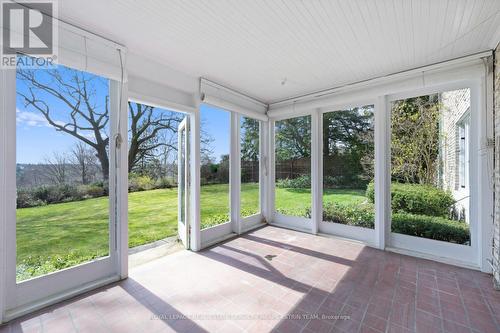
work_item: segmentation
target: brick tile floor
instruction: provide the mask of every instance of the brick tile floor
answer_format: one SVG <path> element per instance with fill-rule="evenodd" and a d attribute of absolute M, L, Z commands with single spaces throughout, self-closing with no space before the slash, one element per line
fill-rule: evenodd
<path fill-rule="evenodd" d="M 183 251 L 161 258 L 133 269 L 128 279 L 29 315 L 0 328 L 0 333 L 23 332 L 88 332 L 92 333 L 107 332 L 268 332 L 288 333 L 297 332 L 464 332 L 474 333 L 500 332 L 500 292 L 492 290 L 491 276 L 479 272 L 434 262 L 377 250 L 352 242 L 318 236 L 272 227 L 265 227 L 199 253 Z"/>

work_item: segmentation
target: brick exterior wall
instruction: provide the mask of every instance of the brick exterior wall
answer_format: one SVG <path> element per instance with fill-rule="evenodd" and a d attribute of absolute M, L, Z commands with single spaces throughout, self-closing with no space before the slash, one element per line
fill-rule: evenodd
<path fill-rule="evenodd" d="M 467 183 L 460 185 L 460 166 L 459 162 L 460 148 L 460 138 L 459 125 L 464 123 L 468 118 L 470 107 L 470 89 L 466 88 L 442 93 L 439 98 L 442 106 L 440 125 L 440 136 L 441 140 L 440 147 L 440 170 L 439 183 L 440 187 L 451 192 L 457 202 L 456 207 L 456 215 L 464 218 L 468 224 L 467 220 L 469 205 L 469 188 Z"/>
<path fill-rule="evenodd" d="M 500 289 L 500 43 L 496 49 L 495 53 L 494 100 L 495 128 L 496 143 L 495 146 L 495 213 L 493 237 L 493 265 L 495 284 L 496 289 Z"/>

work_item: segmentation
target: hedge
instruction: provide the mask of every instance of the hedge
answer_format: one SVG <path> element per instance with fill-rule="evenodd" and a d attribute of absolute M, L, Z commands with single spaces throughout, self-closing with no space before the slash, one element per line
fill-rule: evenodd
<path fill-rule="evenodd" d="M 24 208 L 42 206 L 49 204 L 77 201 L 92 198 L 102 197 L 108 195 L 108 187 L 107 183 L 101 182 L 97 182 L 89 185 L 63 184 L 59 185 L 45 185 L 28 188 L 20 188 L 17 192 L 17 208 Z M 143 191 L 147 190 L 168 188 L 172 188 L 174 185 L 171 179 L 164 177 L 155 180 L 146 175 L 143 176 L 135 174 L 130 174 L 128 188 L 129 192 Z"/>
<path fill-rule="evenodd" d="M 367 185 L 367 181 L 359 178 L 350 178 L 342 176 L 335 176 L 325 175 L 323 178 L 323 186 L 326 188 L 363 188 Z M 311 179 L 310 175 L 302 175 L 295 178 L 285 178 L 276 180 L 276 187 L 281 188 L 311 188 Z"/>
<path fill-rule="evenodd" d="M 470 244 L 470 235 L 468 225 L 463 222 L 455 221 L 440 217 L 410 214 L 406 213 L 396 213 L 392 215 L 392 223 L 391 228 L 392 232 L 408 235 L 462 244 Z"/>
<path fill-rule="evenodd" d="M 18 189 L 17 194 L 17 208 L 24 208 L 40 206 L 57 203 L 83 200 L 85 199 L 99 197 L 107 195 L 107 185 L 100 183 L 89 185 L 71 185 L 67 184 L 59 185 L 41 186 L 30 188 Z"/>
<path fill-rule="evenodd" d="M 405 184 L 392 182 L 391 187 L 391 204 L 393 212 L 404 212 L 432 216 L 447 217 L 455 201 L 451 194 L 448 192 L 429 185 L 411 184 Z M 368 186 L 366 191 L 366 195 L 371 202 L 374 203 L 374 185 L 372 181 Z"/>
<path fill-rule="evenodd" d="M 157 179 L 156 180 L 147 175 L 141 175 L 134 173 L 129 173 L 128 191 L 131 192 L 146 191 L 155 189 L 172 188 L 174 185 L 173 180 L 166 177 L 162 177 Z"/>
<path fill-rule="evenodd" d="M 347 204 L 325 203 L 323 207 L 323 221 L 363 227 L 374 229 L 374 208 L 372 204 L 361 204 L 359 205 Z M 309 218 L 311 215 L 310 210 L 308 214 Z"/>
<path fill-rule="evenodd" d="M 282 179 L 277 179 L 276 182 L 276 187 L 281 188 L 311 188 L 311 177 L 308 175 L 303 175 L 292 179 L 288 178 Z"/>
<path fill-rule="evenodd" d="M 407 213 L 394 213 L 392 216 L 392 232 L 438 240 L 462 244 L 470 244 L 470 239 L 469 226 L 462 222 L 451 220 L 441 217 L 411 214 Z M 368 228 L 374 228 L 374 208 L 372 204 L 351 205 L 345 204 L 326 203 L 323 208 L 323 221 Z M 310 209 L 306 217 L 311 217 Z"/>

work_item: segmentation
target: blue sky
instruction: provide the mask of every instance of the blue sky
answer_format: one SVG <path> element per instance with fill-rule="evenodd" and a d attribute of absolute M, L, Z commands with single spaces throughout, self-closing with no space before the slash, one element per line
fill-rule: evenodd
<path fill-rule="evenodd" d="M 223 154 L 229 154 L 230 150 L 230 113 L 209 105 L 202 104 L 200 108 L 202 130 L 210 136 L 213 140 L 211 144 L 213 155 L 216 159 L 217 162 Z"/>
<path fill-rule="evenodd" d="M 24 98 L 19 94 L 24 94 L 30 96 L 29 87 L 18 75 L 16 82 L 16 88 L 17 92 L 16 101 L 16 135 L 17 143 L 16 147 L 17 163 L 41 163 L 55 152 L 60 153 L 69 152 L 78 140 L 71 135 L 58 131 L 52 126 L 47 121 L 40 111 L 31 106 L 25 107 Z M 44 101 L 50 109 L 51 118 L 62 124 L 66 123 L 70 121 L 70 114 L 69 107 L 58 99 L 37 89 L 35 93 L 36 98 Z M 94 82 L 95 90 L 89 93 L 94 93 L 95 109 L 100 112 L 104 112 L 108 87 L 108 81 L 91 74 L 85 74 L 85 79 L 92 79 Z M 39 80 L 44 83 L 48 84 L 52 87 L 56 87 L 53 79 L 42 70 L 38 70 L 36 74 Z M 93 138 L 91 131 L 80 131 L 80 134 L 88 138 Z M 62 72 L 65 79 L 67 78 L 67 73 Z"/>
<path fill-rule="evenodd" d="M 50 125 L 39 111 L 30 106 L 25 107 L 23 98 L 18 94 L 16 103 L 17 163 L 42 163 L 55 152 L 60 153 L 69 152 L 78 140 L 70 135 L 56 130 Z M 203 104 L 200 108 L 203 129 L 213 140 L 211 144 L 213 155 L 217 162 L 222 154 L 229 154 L 230 136 L 230 114 L 214 107 Z M 37 93 L 49 106 L 54 119 L 65 123 L 69 118 L 69 108 L 57 99 L 47 94 Z M 96 83 L 95 98 L 97 109 L 104 111 L 105 104 L 108 87 L 107 80 L 100 79 Z M 29 90 L 25 83 L 18 78 L 16 82 L 18 93 L 28 94 Z M 46 82 L 50 82 L 50 77 L 39 70 L 40 79 Z M 91 132 L 81 132 L 87 137 L 92 138 Z M 97 79 L 94 75 L 88 74 L 88 78 Z"/>

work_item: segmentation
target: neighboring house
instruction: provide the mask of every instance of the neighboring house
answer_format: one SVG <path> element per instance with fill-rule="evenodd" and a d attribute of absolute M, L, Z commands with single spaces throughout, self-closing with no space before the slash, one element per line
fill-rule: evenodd
<path fill-rule="evenodd" d="M 441 114 L 440 125 L 441 139 L 440 150 L 441 162 L 439 180 L 442 188 L 451 192 L 456 201 L 455 208 L 456 217 L 469 223 L 469 143 L 470 139 L 469 135 L 470 121 L 470 89 L 461 89 L 452 91 L 441 93 L 439 97 L 443 111 Z"/>

